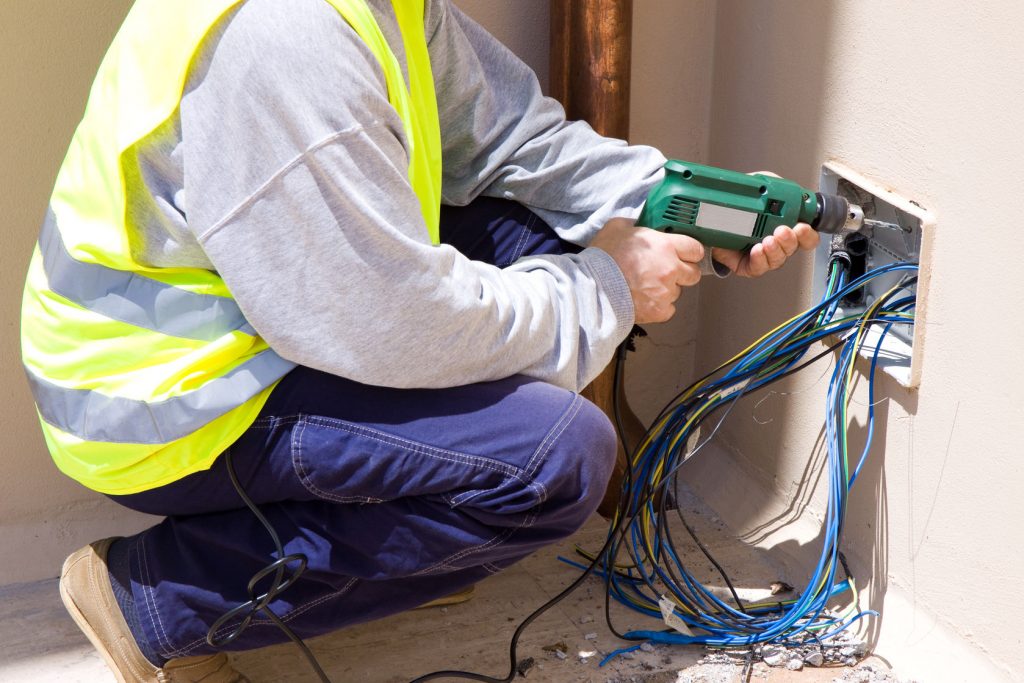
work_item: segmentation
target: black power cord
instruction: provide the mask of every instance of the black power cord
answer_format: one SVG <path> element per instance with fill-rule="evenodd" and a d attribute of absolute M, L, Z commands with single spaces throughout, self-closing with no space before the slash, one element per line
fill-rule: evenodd
<path fill-rule="evenodd" d="M 624 523 L 627 517 L 624 508 L 626 498 L 625 494 L 632 486 L 632 468 L 628 466 L 631 453 L 629 446 L 625 441 L 619 396 L 622 385 L 622 375 L 627 351 L 635 350 L 634 341 L 635 336 L 646 336 L 646 332 L 641 328 L 634 326 L 633 330 L 617 349 L 612 394 L 613 412 L 616 429 L 627 457 L 627 465 L 615 521 L 602 547 L 593 557 L 588 565 L 577 578 L 557 595 L 539 607 L 522 621 L 513 634 L 509 647 L 510 669 L 505 678 L 497 678 L 471 672 L 453 670 L 433 672 L 417 678 L 409 683 L 422 683 L 440 678 L 459 678 L 487 683 L 511 683 L 518 674 L 518 645 L 521 635 L 532 622 L 571 594 L 593 573 L 616 538 L 620 540 L 628 529 Z M 605 609 L 606 622 L 611 626 L 608 609 L 609 605 L 606 598 Z"/>
<path fill-rule="evenodd" d="M 274 528 L 246 493 L 238 478 L 233 465 L 231 449 L 227 448 L 224 454 L 226 467 L 232 484 L 245 504 L 267 531 L 273 541 L 278 558 L 252 576 L 247 587 L 249 600 L 230 610 L 213 623 L 207 633 L 206 640 L 210 646 L 220 648 L 234 641 L 248 628 L 256 614 L 261 611 L 298 646 L 323 683 L 331 683 L 318 661 L 305 643 L 269 606 L 270 602 L 297 581 L 306 568 L 309 559 L 303 553 L 285 555 L 282 544 Z M 218 637 L 218 633 L 225 625 L 240 617 L 241 621 L 224 636 Z M 273 573 L 267 592 L 257 595 L 257 585 Z M 285 570 L 293 563 L 298 565 L 286 579 Z"/>
<path fill-rule="evenodd" d="M 633 488 L 633 454 L 625 438 L 620 400 L 627 351 L 634 350 L 633 337 L 645 334 L 640 327 L 635 329 L 617 350 L 613 389 L 613 416 L 624 452 L 629 456 L 615 520 L 601 549 L 593 555 L 589 564 L 572 583 L 525 618 L 514 631 L 509 647 L 509 673 L 503 678 L 459 670 L 442 670 L 420 676 L 409 683 L 423 683 L 441 678 L 458 678 L 486 683 L 511 683 L 518 674 L 518 645 L 522 634 L 536 619 L 570 595 L 592 574 L 614 546 L 616 553 L 623 547 L 632 556 L 630 544 L 621 544 L 629 528 L 626 522 L 660 494 L 658 526 L 665 525 L 668 497 L 663 491 L 674 479 L 684 461 L 679 463 L 655 486 L 647 485 L 632 509 L 628 494 Z M 278 558 L 256 573 L 250 580 L 247 588 L 250 599 L 224 614 L 208 629 L 207 642 L 214 647 L 222 647 L 234 641 L 250 624 L 257 613 L 262 612 L 298 646 L 322 683 L 331 683 L 316 658 L 301 638 L 290 629 L 268 604 L 295 582 L 305 570 L 308 558 L 300 552 L 286 555 L 276 531 L 245 492 L 234 470 L 230 448 L 225 453 L 226 466 L 232 483 L 242 500 L 268 532 L 274 544 Z M 728 575 L 677 508 L 677 512 L 684 527 L 705 556 L 720 573 L 741 611 L 743 605 Z M 627 637 L 616 629 L 611 620 L 610 610 L 611 594 L 610 585 L 615 568 L 610 559 L 605 575 L 605 619 L 612 634 L 626 640 L 638 640 L 643 638 Z M 711 438 L 742 395 L 746 393 L 744 388 L 727 403 L 714 406 L 704 417 L 709 417 L 724 407 L 724 412 L 710 436 L 694 448 L 695 453 Z M 804 368 L 831 353 L 841 345 L 841 341 L 830 346 L 820 353 L 777 376 L 767 384 L 772 384 Z M 216 634 L 227 624 L 240 618 L 240 622 L 223 637 Z M 266 593 L 257 594 L 258 584 L 273 575 Z M 793 350 L 782 344 L 784 358 Z M 717 368 L 696 383 L 702 382 L 716 373 Z M 296 566 L 286 578 L 286 572 L 292 565 Z M 659 422 L 665 414 L 664 410 L 654 422 Z M 800 330 L 795 330 L 790 337 L 796 337 Z M 673 544 L 672 552 L 679 556 Z M 634 564 L 640 560 L 633 556 Z M 666 536 L 672 545 L 671 535 Z"/>
<path fill-rule="evenodd" d="M 247 588 L 250 599 L 224 614 L 208 629 L 207 642 L 213 647 L 223 647 L 238 638 L 258 612 L 262 612 L 298 646 L 322 683 L 332 683 L 318 661 L 303 640 L 269 607 L 269 603 L 297 581 L 306 568 L 308 558 L 302 553 L 285 554 L 277 532 L 247 494 L 239 481 L 228 449 L 225 453 L 225 462 L 230 479 L 240 497 L 268 532 L 274 544 L 278 558 L 256 573 L 250 580 Z M 432 672 L 414 679 L 409 683 L 422 683 L 442 678 L 458 678 L 486 683 L 511 683 L 518 674 L 519 663 L 517 654 L 519 641 L 524 631 L 539 617 L 570 595 L 594 572 L 613 545 L 625 548 L 630 555 L 629 545 L 620 545 L 628 529 L 625 522 L 657 496 L 674 477 L 666 476 L 658 486 L 648 488 L 634 510 L 630 509 L 628 493 L 633 487 L 632 451 L 625 439 L 620 399 L 627 351 L 635 350 L 633 338 L 647 334 L 640 327 L 635 329 L 617 349 L 613 388 L 613 416 L 623 449 L 627 456 L 627 464 L 615 520 L 603 545 L 580 575 L 564 589 L 525 618 L 513 633 L 509 647 L 509 673 L 502 678 L 462 670 L 444 670 Z M 688 533 L 725 581 L 741 610 L 743 605 L 729 577 L 677 508 L 677 512 Z M 605 572 L 605 619 L 611 632 L 621 639 L 632 640 L 619 632 L 612 623 L 610 612 L 610 584 L 614 565 Z M 836 344 L 809 360 L 777 377 L 776 381 L 797 371 L 833 351 L 840 344 Z M 666 517 L 668 496 L 663 494 L 659 506 L 659 525 Z M 218 638 L 217 633 L 227 624 L 239 618 L 240 622 L 224 636 Z M 258 584 L 273 574 L 267 591 L 257 595 Z M 286 578 L 285 573 L 293 564 L 297 565 Z M 726 411 L 727 415 L 736 402 L 731 402 Z M 703 379 L 714 375 L 714 370 Z M 717 405 L 710 413 L 719 410 Z"/>
<path fill-rule="evenodd" d="M 235 472 L 230 448 L 224 454 L 226 467 L 231 481 L 239 496 L 267 531 L 273 541 L 278 558 L 256 573 L 247 584 L 250 599 L 222 615 L 208 630 L 207 643 L 212 647 L 222 647 L 234 641 L 247 629 L 258 612 L 262 612 L 298 646 L 322 683 L 331 683 L 315 656 L 301 638 L 269 607 L 269 603 L 297 581 L 306 568 L 308 557 L 301 553 L 285 554 L 278 535 L 270 523 L 246 493 Z M 504 679 L 466 671 L 445 670 L 429 673 L 415 679 L 409 683 L 421 683 L 442 678 L 458 678 L 486 683 L 511 683 L 518 674 L 518 644 L 523 631 L 539 617 L 571 594 L 591 575 L 614 540 L 624 535 L 626 515 L 622 509 L 624 495 L 620 500 L 620 513 L 603 546 L 594 556 L 588 567 L 568 586 L 525 618 L 513 633 L 509 648 L 510 669 Z M 638 327 L 620 346 L 616 358 L 616 367 L 613 391 L 613 410 L 620 436 L 622 432 L 621 410 L 618 399 L 626 350 L 633 350 L 633 336 L 646 334 Z M 218 637 L 217 633 L 227 624 L 240 618 L 240 622 L 226 636 Z M 257 585 L 270 575 L 274 575 L 266 592 L 257 595 Z M 627 467 L 622 492 L 628 491 L 632 485 L 631 467 Z M 297 565 L 285 579 L 285 571 L 293 564 Z M 627 444 L 623 441 L 624 452 L 630 453 Z"/>

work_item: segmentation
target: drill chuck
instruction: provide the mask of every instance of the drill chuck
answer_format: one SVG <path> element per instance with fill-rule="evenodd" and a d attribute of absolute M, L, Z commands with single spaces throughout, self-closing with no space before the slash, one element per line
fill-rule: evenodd
<path fill-rule="evenodd" d="M 848 231 L 858 231 L 863 224 L 864 219 L 863 212 L 860 206 L 851 203 L 844 197 L 838 195 L 824 194 L 819 192 L 815 194 L 817 205 L 817 213 L 811 224 L 819 233 L 838 234 Z"/>
<path fill-rule="evenodd" d="M 817 203 L 817 214 L 811 224 L 820 233 L 835 234 L 841 232 L 846 223 L 849 212 L 849 202 L 844 198 L 838 195 L 824 194 L 818 191 L 815 195 Z"/>

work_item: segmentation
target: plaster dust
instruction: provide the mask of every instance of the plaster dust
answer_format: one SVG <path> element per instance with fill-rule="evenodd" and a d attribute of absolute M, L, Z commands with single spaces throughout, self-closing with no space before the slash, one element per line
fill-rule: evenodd
<path fill-rule="evenodd" d="M 407 612 L 310 640 L 311 647 L 334 682 L 402 683 L 431 670 L 456 668 L 498 675 L 508 669 L 508 639 L 522 619 L 578 576 L 578 571 L 557 560 L 558 555 L 573 557 L 575 543 L 592 550 L 599 547 L 608 531 L 605 520 L 595 517 L 573 538 L 531 556 L 519 564 L 479 584 L 472 600 L 458 605 Z M 598 662 L 606 654 L 627 644 L 615 637 L 604 623 L 603 583 L 594 577 L 539 619 L 525 632 L 519 651 L 520 663 L 532 658 L 532 666 L 521 666 L 525 680 L 540 683 L 735 683 L 744 671 L 745 654 L 729 655 L 693 646 L 646 646 L 599 669 Z M 0 588 L 0 682 L 108 683 L 113 677 L 64 611 L 53 580 Z M 691 494 L 682 499 L 688 518 L 742 590 L 766 592 L 783 570 L 763 552 L 750 550 L 737 541 L 730 530 Z M 748 680 L 775 683 L 877 682 L 901 683 L 887 674 L 883 661 L 867 659 L 854 668 L 805 666 L 801 672 L 754 662 Z M 311 680 L 311 672 L 298 650 L 291 643 L 234 655 L 237 668 L 255 682 L 296 683 Z M 649 619 L 616 604 L 612 606 L 612 618 L 618 629 L 663 627 L 661 620 Z M 697 557 L 695 547 L 680 543 L 680 550 L 687 557 Z M 859 672 L 870 674 L 865 678 L 841 678 Z"/>

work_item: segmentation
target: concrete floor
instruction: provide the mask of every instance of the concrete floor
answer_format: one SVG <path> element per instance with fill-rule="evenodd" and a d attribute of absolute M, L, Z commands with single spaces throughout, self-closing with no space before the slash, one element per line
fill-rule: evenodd
<path fill-rule="evenodd" d="M 595 518 L 571 540 L 530 557 L 520 564 L 478 585 L 473 600 L 460 605 L 409 612 L 309 641 L 310 645 L 334 683 L 401 683 L 436 669 L 466 669 L 502 678 L 508 670 L 508 641 L 519 621 L 577 577 L 577 571 L 556 560 L 557 555 L 572 556 L 574 542 L 591 549 L 599 548 L 607 528 L 602 520 Z M 700 663 L 706 652 L 699 647 L 663 646 L 597 667 L 602 655 L 625 644 L 613 636 L 604 622 L 603 585 L 594 578 L 532 624 L 521 639 L 519 658 L 533 657 L 535 663 L 523 679 L 536 683 L 592 682 L 597 683 L 730 683 L 741 680 L 741 665 Z M 56 580 L 0 588 L 0 682 L 109 683 L 114 678 L 64 611 L 57 593 Z M 752 592 L 764 592 L 770 582 L 782 577 L 766 555 L 741 547 L 715 517 L 690 500 L 691 516 L 699 533 L 725 567 L 737 567 L 734 582 Z M 289 644 L 238 654 L 235 665 L 256 683 L 313 681 L 317 679 L 294 646 Z M 865 670 L 826 668 L 793 672 L 755 664 L 747 680 L 810 683 L 837 680 L 891 681 L 880 662 L 867 660 L 876 673 L 864 678 Z M 663 628 L 662 623 L 613 605 L 613 622 L 620 628 Z M 542 647 L 565 642 L 569 655 L 563 660 Z M 596 655 L 581 659 L 579 652 L 596 651 Z"/>

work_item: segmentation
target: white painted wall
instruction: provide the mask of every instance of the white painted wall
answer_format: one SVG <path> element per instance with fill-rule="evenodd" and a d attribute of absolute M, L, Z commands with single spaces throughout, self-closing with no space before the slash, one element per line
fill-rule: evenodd
<path fill-rule="evenodd" d="M 1024 285 L 1024 268 L 1018 260 L 1020 161 L 1024 156 L 1024 43 L 1019 39 L 1024 4 L 1011 0 L 966 5 L 950 0 L 915 3 L 880 0 L 777 0 L 771 3 L 718 0 L 709 158 L 712 163 L 742 170 L 771 169 L 814 187 L 821 160 L 835 158 L 922 204 L 938 216 L 921 391 L 909 393 L 887 380 L 881 381 L 877 446 L 854 495 L 846 549 L 861 583 L 869 582 L 865 604 L 883 610 L 871 631 L 880 652 L 905 675 L 928 681 L 1024 681 L 1024 666 L 1014 593 L 1024 580 L 1022 468 L 1024 416 L 1018 389 L 1024 375 L 1018 348 L 1024 332 L 1018 293 Z M 724 429 L 724 451 L 696 462 L 687 476 L 730 522 L 748 530 L 748 537 L 806 562 L 816 547 L 806 528 L 794 523 L 773 535 L 759 526 L 779 527 L 798 515 L 820 516 L 824 505 L 820 490 L 810 493 L 802 481 L 821 429 L 824 400 L 823 369 L 805 372 L 758 405 L 760 395 L 745 402 Z M 809 301 L 810 268 L 795 267 L 754 282 L 711 283 L 702 287 L 697 368 L 709 368 Z M 862 436 L 866 412 L 862 404 L 853 412 L 857 435 Z M 865 402 L 863 382 L 855 401 Z"/>

